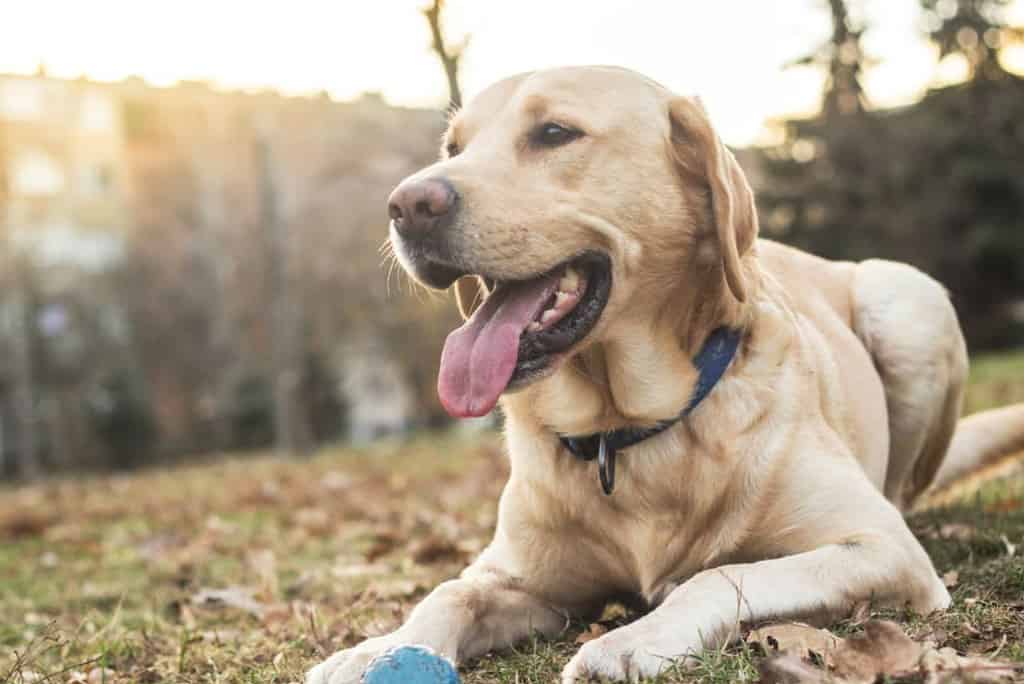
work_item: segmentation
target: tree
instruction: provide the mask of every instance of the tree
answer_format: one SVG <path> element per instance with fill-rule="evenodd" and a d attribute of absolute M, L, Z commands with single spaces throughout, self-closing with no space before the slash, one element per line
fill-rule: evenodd
<path fill-rule="evenodd" d="M 34 270 L 28 255 L 21 252 L 11 241 L 10 227 L 7 223 L 12 196 L 9 180 L 6 176 L 6 134 L 0 121 L 0 256 L 3 266 L 0 276 L 3 280 L 7 318 L 4 322 L 9 338 L 10 395 L 12 399 L 12 450 L 15 455 L 15 468 L 22 477 L 36 477 L 40 472 L 37 436 L 35 364 L 33 354 L 33 341 L 34 319 L 32 288 Z M 7 449 L 8 435 L 4 434 L 0 442 L 0 466 Z"/>
<path fill-rule="evenodd" d="M 1024 155 L 1024 139 L 1019 134 L 1019 122 L 1024 119 L 1024 80 L 1003 72 L 997 79 L 980 65 L 967 83 L 930 91 L 918 104 L 894 110 L 862 110 L 845 115 L 826 109 L 814 119 L 788 122 L 786 142 L 762 154 L 765 181 L 760 197 L 765 232 L 826 257 L 855 261 L 878 257 L 910 262 L 935 277 L 949 288 L 972 348 L 992 348 L 1021 342 L 1024 329 L 1012 323 L 1012 305 L 1024 295 L 1024 235 L 1018 222 L 1024 213 L 1024 183 L 1019 172 L 1019 161 Z M 967 10 L 962 21 L 971 20 Z"/>
<path fill-rule="evenodd" d="M 928 37 L 940 48 L 940 59 L 956 53 L 965 58 L 970 69 L 969 81 L 1002 80 L 1008 75 L 999 63 L 998 50 L 1011 40 L 1024 38 L 1024 29 L 1006 26 L 1005 10 L 1013 4 L 1015 0 L 920 0 L 925 16 Z"/>
<path fill-rule="evenodd" d="M 862 112 L 867 104 L 861 79 L 866 62 L 861 40 L 865 27 L 852 19 L 847 0 L 822 0 L 828 7 L 832 23 L 832 31 L 830 37 L 816 49 L 796 60 L 791 64 L 806 66 L 813 65 L 824 69 L 828 75 L 824 86 L 822 108 L 825 117 L 831 119 L 838 115 Z"/>
<path fill-rule="evenodd" d="M 446 42 L 442 29 L 442 22 L 445 0 L 433 0 L 433 4 L 423 10 L 431 30 L 432 38 L 432 49 L 438 57 L 445 71 L 449 90 L 449 106 L 454 109 L 462 107 L 462 97 L 458 79 L 459 66 L 461 59 L 469 40 L 468 36 L 464 37 L 458 45 L 451 45 Z"/>

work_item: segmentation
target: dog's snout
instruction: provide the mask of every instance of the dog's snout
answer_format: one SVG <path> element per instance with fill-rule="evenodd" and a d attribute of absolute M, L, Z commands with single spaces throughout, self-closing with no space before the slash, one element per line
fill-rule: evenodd
<path fill-rule="evenodd" d="M 392 193 L 388 201 L 388 211 L 396 230 L 404 237 L 411 239 L 423 236 L 443 226 L 451 218 L 458 196 L 453 186 L 444 178 L 427 178 L 425 179 L 410 179 L 400 184 Z"/>

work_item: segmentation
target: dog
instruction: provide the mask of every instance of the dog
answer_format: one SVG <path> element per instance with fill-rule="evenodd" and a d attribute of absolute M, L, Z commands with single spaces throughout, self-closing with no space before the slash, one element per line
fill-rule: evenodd
<path fill-rule="evenodd" d="M 659 673 L 735 636 L 739 623 L 769 619 L 825 621 L 848 615 L 859 602 L 902 606 L 923 614 L 948 607 L 951 597 L 902 516 L 926 491 L 1024 447 L 1024 404 L 959 421 L 968 363 L 959 322 L 943 286 L 908 265 L 885 261 L 830 262 L 759 237 L 754 196 L 741 168 L 716 134 L 698 99 L 678 96 L 640 74 L 613 67 L 569 67 L 513 76 L 486 89 L 449 121 L 440 161 L 404 180 L 389 198 L 390 238 L 402 267 L 418 282 L 436 289 L 453 288 L 466 323 L 446 340 L 437 389 L 443 405 L 454 417 L 482 416 L 501 403 L 511 466 L 493 541 L 458 578 L 441 584 L 418 605 L 399 629 L 336 654 L 308 672 L 308 684 L 354 684 L 372 658 L 397 644 L 424 644 L 459 663 L 536 634 L 558 635 L 572 618 L 594 615 L 614 596 L 636 596 L 652 609 L 642 617 L 584 644 L 563 669 L 562 683 L 601 679 L 632 681 Z"/>

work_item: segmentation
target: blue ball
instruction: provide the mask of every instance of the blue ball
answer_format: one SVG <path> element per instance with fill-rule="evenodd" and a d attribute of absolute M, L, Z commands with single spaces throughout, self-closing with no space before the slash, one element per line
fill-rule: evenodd
<path fill-rule="evenodd" d="M 454 666 L 446 659 L 424 646 L 400 646 L 389 650 L 373 659 L 364 673 L 362 680 L 363 684 L 460 684 L 460 679 Z"/>

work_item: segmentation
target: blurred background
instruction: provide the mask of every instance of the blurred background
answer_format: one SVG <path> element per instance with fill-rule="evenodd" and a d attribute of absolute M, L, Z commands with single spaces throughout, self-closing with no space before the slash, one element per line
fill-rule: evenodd
<path fill-rule="evenodd" d="M 414 289 L 380 252 L 386 233 L 385 199 L 399 179 L 434 160 L 449 107 L 512 72 L 565 64 L 610 62 L 642 71 L 680 93 L 699 93 L 758 191 L 763 234 L 835 259 L 883 257 L 909 261 L 942 281 L 952 294 L 974 354 L 1024 347 L 1024 0 L 780 0 L 776 2 L 617 0 L 583 2 L 436 0 L 257 3 L 184 1 L 168 4 L 42 0 L 0 7 L 0 479 L 17 480 L 81 470 L 122 469 L 259 449 L 302 456 L 327 443 L 355 443 L 449 426 L 434 391 L 440 345 L 458 318 L 450 299 Z M 999 401 L 1022 400 L 1022 384 L 995 380 Z"/>

